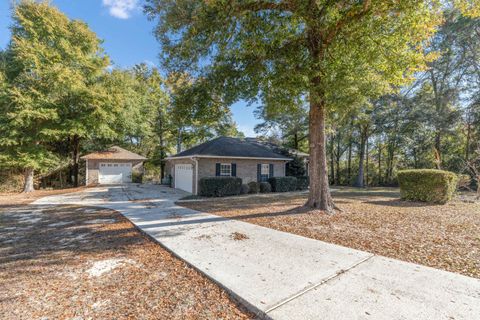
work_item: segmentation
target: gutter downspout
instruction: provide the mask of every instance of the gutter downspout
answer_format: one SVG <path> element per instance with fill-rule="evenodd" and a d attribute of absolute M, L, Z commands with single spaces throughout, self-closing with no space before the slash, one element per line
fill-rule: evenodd
<path fill-rule="evenodd" d="M 194 195 L 198 195 L 198 158 L 192 157 L 192 159 L 195 163 L 195 190 Z"/>

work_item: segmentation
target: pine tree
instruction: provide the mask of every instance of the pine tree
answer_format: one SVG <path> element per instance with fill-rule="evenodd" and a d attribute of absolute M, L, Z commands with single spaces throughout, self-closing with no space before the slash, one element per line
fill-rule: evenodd
<path fill-rule="evenodd" d="M 9 164 L 25 170 L 25 192 L 33 191 L 33 178 L 35 170 L 44 171 L 58 163 L 58 159 L 51 151 L 51 145 L 55 142 L 67 140 L 70 145 L 73 167 L 74 185 L 78 186 L 78 167 L 79 149 L 81 140 L 94 135 L 101 136 L 113 136 L 108 119 L 111 113 L 106 102 L 107 94 L 99 84 L 98 80 L 109 63 L 100 46 L 101 42 L 85 23 L 69 19 L 57 9 L 46 2 L 39 2 L 24 0 L 15 6 L 13 14 L 12 38 L 5 54 L 6 66 L 5 77 L 8 84 L 0 117 L 2 134 L 0 140 L 0 144 L 4 149 L 4 156 Z"/>

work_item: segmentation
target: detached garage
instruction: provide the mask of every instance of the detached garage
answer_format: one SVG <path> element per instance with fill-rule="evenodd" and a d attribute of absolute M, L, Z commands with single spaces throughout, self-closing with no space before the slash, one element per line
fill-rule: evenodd
<path fill-rule="evenodd" d="M 106 150 L 95 152 L 82 157 L 80 158 L 86 161 L 86 185 L 105 184 L 115 184 L 128 183 L 132 182 L 132 175 L 135 171 L 139 173 L 143 172 L 143 163 L 146 159 L 145 157 L 131 152 L 117 146 L 114 146 Z"/>

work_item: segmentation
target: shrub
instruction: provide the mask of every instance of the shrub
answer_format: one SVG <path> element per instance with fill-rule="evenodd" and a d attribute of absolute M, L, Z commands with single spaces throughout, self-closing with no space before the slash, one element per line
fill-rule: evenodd
<path fill-rule="evenodd" d="M 227 196 L 236 195 L 240 194 L 242 183 L 241 178 L 233 177 L 204 177 L 199 180 L 199 193 L 201 196 L 212 197 L 220 197 Z"/>
<path fill-rule="evenodd" d="M 252 181 L 248 183 L 249 191 L 250 194 L 254 194 L 259 193 L 260 187 L 259 188 L 259 183 L 255 182 L 256 181 Z"/>
<path fill-rule="evenodd" d="M 398 172 L 398 179 L 400 187 L 401 198 L 405 200 L 409 200 L 443 204 L 451 200 L 455 192 L 458 178 L 456 174 L 447 171 L 428 169 L 421 169 L 419 170 L 403 170 Z"/>
<path fill-rule="evenodd" d="M 20 192 L 23 190 L 24 180 L 24 175 L 21 171 L 13 170 L 0 170 L 0 192 L 8 192 L 6 193 L 15 192 Z"/>
<path fill-rule="evenodd" d="M 284 192 L 295 191 L 297 187 L 297 178 L 296 178 L 292 176 L 287 176 L 283 177 L 273 177 L 268 179 L 269 183 L 271 184 L 272 190 L 272 191 L 277 192 Z"/>
<path fill-rule="evenodd" d="M 272 190 L 272 188 L 269 182 L 261 182 L 259 185 L 260 193 L 270 193 Z"/>
<path fill-rule="evenodd" d="M 307 190 L 309 186 L 309 177 L 307 176 L 298 176 L 297 179 L 297 184 L 296 189 L 299 190 Z"/>
<path fill-rule="evenodd" d="M 137 171 L 133 171 L 132 174 L 131 179 L 133 183 L 143 183 L 143 180 L 144 176 L 143 172 Z"/>
<path fill-rule="evenodd" d="M 240 194 L 248 194 L 250 190 L 249 186 L 247 184 L 243 184 L 241 185 Z"/>

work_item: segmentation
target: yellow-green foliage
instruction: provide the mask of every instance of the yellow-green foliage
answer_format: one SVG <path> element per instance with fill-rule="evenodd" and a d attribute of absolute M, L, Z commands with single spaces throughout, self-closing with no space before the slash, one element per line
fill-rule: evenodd
<path fill-rule="evenodd" d="M 434 203 L 439 203 L 443 204 L 451 200 L 456 190 L 458 177 L 455 173 L 446 171 L 429 169 L 420 169 L 418 170 L 403 170 L 398 172 L 398 179 L 400 187 L 401 198 L 405 200 L 420 201 Z"/>

